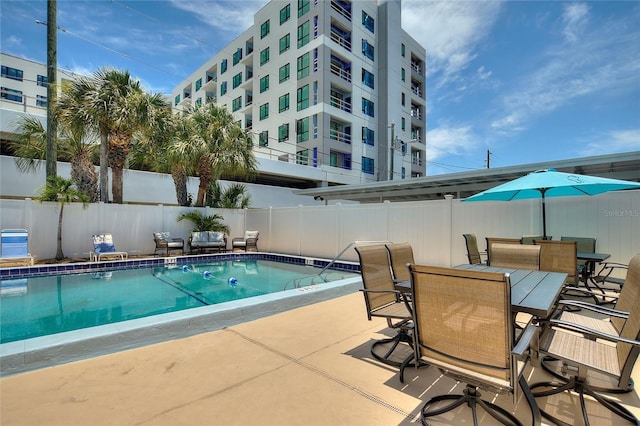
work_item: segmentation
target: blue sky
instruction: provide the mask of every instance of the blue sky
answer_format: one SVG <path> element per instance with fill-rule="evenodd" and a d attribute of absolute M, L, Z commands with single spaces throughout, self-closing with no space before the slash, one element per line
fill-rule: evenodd
<path fill-rule="evenodd" d="M 439 1 L 405 0 L 402 4 L 404 29 L 427 49 L 427 165 L 429 175 L 485 168 L 487 150 L 491 151 L 491 168 L 603 154 L 640 150 L 640 1 Z M 189 0 L 144 1 L 106 0 L 84 1 L 58 0 L 58 67 L 81 73 L 90 73 L 105 65 L 127 69 L 151 91 L 167 93 L 204 62 L 251 25 L 253 14 L 267 1 L 237 1 Z M 46 0 L 1 0 L 1 52 L 46 63 L 46 26 L 36 24 L 35 20 L 46 21 Z"/>

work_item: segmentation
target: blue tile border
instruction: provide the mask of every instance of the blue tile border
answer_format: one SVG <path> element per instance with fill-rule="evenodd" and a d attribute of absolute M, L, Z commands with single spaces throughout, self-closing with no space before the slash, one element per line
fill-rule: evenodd
<path fill-rule="evenodd" d="M 299 256 L 258 252 L 252 253 L 228 253 L 201 255 L 189 255 L 159 258 L 147 258 L 126 260 L 95 262 L 87 262 L 68 264 L 58 264 L 0 268 L 0 280 L 8 280 L 12 279 L 65 274 L 75 274 L 108 271 L 126 269 L 134 269 L 185 263 L 206 263 L 214 261 L 253 260 L 267 260 L 300 265 L 307 265 L 322 268 L 330 264 L 331 260 Z M 358 262 L 336 261 L 330 269 L 360 273 L 360 268 Z"/>

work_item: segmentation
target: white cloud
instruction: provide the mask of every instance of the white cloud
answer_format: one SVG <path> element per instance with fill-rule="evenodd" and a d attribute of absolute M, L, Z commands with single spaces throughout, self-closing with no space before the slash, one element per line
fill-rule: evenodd
<path fill-rule="evenodd" d="M 584 149 L 579 153 L 583 156 L 590 156 L 633 151 L 637 151 L 640 144 L 640 129 L 634 129 L 630 130 L 621 130 L 611 131 L 598 137 L 597 140 L 588 143 Z"/>
<path fill-rule="evenodd" d="M 497 19 L 502 5 L 500 1 L 438 1 L 406 0 L 402 3 L 402 27 L 421 44 L 425 47 L 427 55 L 427 70 L 430 76 L 437 75 L 438 81 L 435 86 L 440 87 L 459 78 L 459 73 L 467 68 L 477 55 L 475 52 L 479 44 L 486 38 Z"/>
<path fill-rule="evenodd" d="M 585 29 L 588 23 L 589 17 L 589 6 L 583 3 L 572 3 L 565 5 L 562 20 L 565 25 L 563 33 L 567 41 L 571 43 L 576 42 L 581 34 Z"/>
<path fill-rule="evenodd" d="M 442 157 L 449 155 L 457 155 L 471 152 L 476 149 L 479 144 L 477 137 L 473 133 L 470 127 L 466 126 L 462 127 L 452 127 L 446 125 L 427 131 L 427 161 L 434 161 Z"/>
<path fill-rule="evenodd" d="M 268 1 L 264 0 L 245 1 L 225 0 L 221 1 L 199 0 L 192 0 L 188 1 L 180 0 L 171 0 L 174 7 L 192 13 L 197 19 L 221 32 L 237 34 L 254 24 L 253 23 L 253 15 Z"/>

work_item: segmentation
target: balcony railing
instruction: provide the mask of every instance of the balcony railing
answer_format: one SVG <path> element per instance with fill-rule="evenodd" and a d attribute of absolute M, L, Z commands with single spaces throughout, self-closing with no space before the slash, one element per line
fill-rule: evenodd
<path fill-rule="evenodd" d="M 417 74 L 422 75 L 422 69 L 419 63 L 412 62 L 411 65 L 411 69 L 417 73 Z"/>
<path fill-rule="evenodd" d="M 351 51 L 351 42 L 340 34 L 332 30 L 330 36 L 331 40 L 332 40 L 344 48 L 349 51 Z"/>
<path fill-rule="evenodd" d="M 332 0 L 331 3 L 331 7 L 340 14 L 350 21 L 352 20 L 351 13 L 351 11 L 345 8 L 343 5 L 345 2 L 337 0 Z"/>
<path fill-rule="evenodd" d="M 411 108 L 411 116 L 420 120 L 422 119 L 422 114 L 420 110 Z"/>
<path fill-rule="evenodd" d="M 421 166 L 423 165 L 423 161 L 422 158 L 418 157 L 412 157 L 412 164 L 416 165 Z"/>
<path fill-rule="evenodd" d="M 421 97 L 422 95 L 422 89 L 420 87 L 414 86 L 412 88 L 412 92 L 416 95 Z"/>
<path fill-rule="evenodd" d="M 342 131 L 334 129 L 330 129 L 330 139 L 349 144 L 351 144 L 351 134 L 346 133 Z"/>
<path fill-rule="evenodd" d="M 346 112 L 351 113 L 352 108 L 351 101 L 332 95 L 330 98 L 330 105 Z"/>
<path fill-rule="evenodd" d="M 347 81 L 347 82 L 351 82 L 351 73 L 350 69 L 345 69 L 340 66 L 340 65 L 333 63 L 331 63 L 330 68 L 331 73 Z"/>

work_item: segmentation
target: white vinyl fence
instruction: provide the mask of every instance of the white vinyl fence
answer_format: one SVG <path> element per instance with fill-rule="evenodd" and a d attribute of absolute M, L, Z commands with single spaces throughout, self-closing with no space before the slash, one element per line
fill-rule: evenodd
<path fill-rule="evenodd" d="M 467 262 L 463 233 L 476 233 L 481 251 L 486 237 L 516 237 L 541 234 L 541 203 L 538 199 L 508 202 L 463 202 L 453 199 L 392 203 L 282 207 L 242 210 L 200 209 L 205 214 L 219 213 L 230 228 L 230 238 L 243 235 L 245 229 L 260 231 L 258 247 L 262 251 L 326 258 L 333 258 L 353 241 L 407 241 L 413 246 L 416 262 L 444 266 L 449 266 Z M 76 203 L 64 205 L 63 250 L 66 257 L 87 257 L 91 247 L 91 234 L 112 232 L 117 249 L 136 254 L 152 254 L 155 246 L 152 237 L 152 232 L 169 231 L 174 236 L 188 238 L 191 225 L 189 221 L 176 222 L 177 215 L 195 208 L 157 205 L 90 204 L 86 208 Z M 565 236 L 595 237 L 597 251 L 611 254 L 610 260 L 627 263 L 633 255 L 640 252 L 640 191 L 626 191 L 603 194 L 592 197 L 547 198 L 547 233 L 555 239 Z M 29 232 L 29 251 L 38 259 L 55 257 L 59 204 L 26 200 L 2 200 L 0 204 L 0 228 L 26 228 Z M 356 253 L 349 249 L 341 259 L 357 260 Z"/>

